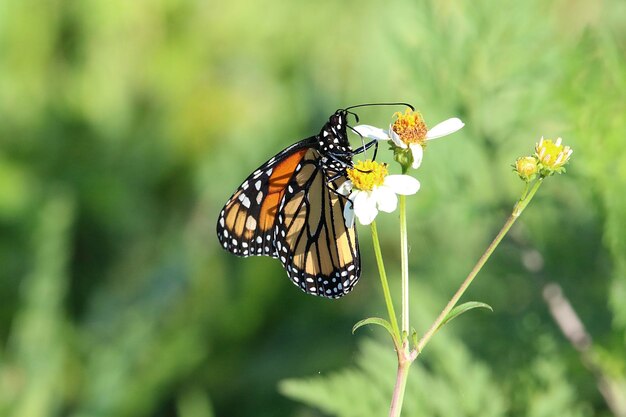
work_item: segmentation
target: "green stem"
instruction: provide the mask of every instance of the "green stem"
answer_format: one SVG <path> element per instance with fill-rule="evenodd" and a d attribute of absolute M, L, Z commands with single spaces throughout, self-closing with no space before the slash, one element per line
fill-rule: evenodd
<path fill-rule="evenodd" d="M 419 341 L 416 347 L 418 355 L 422 350 L 436 332 L 450 311 L 454 308 L 458 301 L 467 289 L 501 241 L 521 214 L 531 200 L 542 183 L 543 177 L 540 177 L 533 185 L 529 192 L 518 201 L 509 217 L 494 239 L 480 258 L 477 263 L 463 282 L 457 291 L 428 330 Z"/>
<path fill-rule="evenodd" d="M 395 335 L 394 343 L 399 343 L 401 339 L 396 316 L 389 288 L 380 246 L 377 230 L 376 222 L 374 220 L 371 224 L 372 237 L 375 254 L 382 286 L 386 305 L 391 325 Z"/>
<path fill-rule="evenodd" d="M 403 401 L 408 375 L 409 368 L 413 360 L 402 360 L 399 354 L 399 359 L 396 383 L 394 390 L 391 404 L 389 417 L 400 417 L 402 409 Z"/>
<path fill-rule="evenodd" d="M 520 216 L 523 211 L 532 199 L 543 181 L 544 177 L 543 176 L 538 178 L 538 179 L 533 185 L 529 192 L 528 189 L 529 184 L 527 187 L 526 192 L 514 208 L 512 215 L 518 217 Z"/>
<path fill-rule="evenodd" d="M 408 243 L 407 230 L 406 207 L 406 196 L 400 194 L 399 199 L 400 223 L 401 262 L 402 304 L 402 317 L 401 315 L 403 337 L 409 334 L 409 279 L 408 256 Z"/>
<path fill-rule="evenodd" d="M 528 194 L 530 187 L 531 183 L 530 182 L 526 182 L 526 184 L 524 190 L 520 199 L 520 201 L 524 199 L 525 199 Z"/>

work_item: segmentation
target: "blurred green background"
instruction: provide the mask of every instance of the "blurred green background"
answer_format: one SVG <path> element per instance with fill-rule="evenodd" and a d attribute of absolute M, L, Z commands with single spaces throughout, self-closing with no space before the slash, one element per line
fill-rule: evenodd
<path fill-rule="evenodd" d="M 538 138 L 562 136 L 575 150 L 566 175 L 550 178 L 464 298 L 489 302 L 495 313 L 477 311 L 462 317 L 436 336 L 414 367 L 407 390 L 405 416 L 625 416 L 626 384 L 626 5 L 625 1 L 333 1 L 51 0 L 1 0 L 0 5 L 0 415 L 13 417 L 164 416 L 380 416 L 386 414 L 394 379 L 394 352 L 382 331 L 368 328 L 351 335 L 352 324 L 366 316 L 385 316 L 368 228 L 360 228 L 363 274 L 358 287 L 344 299 L 332 301 L 305 295 L 290 283 L 278 262 L 267 258 L 238 259 L 219 248 L 214 229 L 219 210 L 244 177 L 281 148 L 316 132 L 336 108 L 366 102 L 406 100 L 416 105 L 431 126 L 447 117 L 462 117 L 467 127 L 452 137 L 431 143 L 417 176 L 423 188 L 409 203 L 413 323 L 423 332 L 500 227 L 523 187 L 510 168 L 517 156 L 529 154 Z M 580 354 L 560 331 L 542 295 L 548 282 L 558 282 L 593 340 Z M 395 214 L 379 218 L 383 248 L 395 295 L 399 290 L 397 219 Z M 359 111 L 363 122 L 384 127 L 395 109 L 376 108 Z"/>

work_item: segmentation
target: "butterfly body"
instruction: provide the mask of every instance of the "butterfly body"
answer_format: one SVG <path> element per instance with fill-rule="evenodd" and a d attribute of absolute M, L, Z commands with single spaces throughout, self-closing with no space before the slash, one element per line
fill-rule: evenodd
<path fill-rule="evenodd" d="M 342 297 L 353 288 L 360 276 L 360 258 L 355 226 L 346 226 L 343 215 L 345 205 L 350 202 L 336 191 L 340 185 L 347 180 L 346 171 L 352 164 L 352 158 L 355 153 L 350 146 L 347 134 L 347 110 L 338 110 L 329 119 L 318 134 L 298 142 L 275 155 L 250 175 L 241 185 L 225 205 L 218 218 L 217 233 L 220 242 L 225 249 L 239 256 L 269 256 L 280 260 L 292 282 L 306 292 L 315 295 L 332 298 Z"/>

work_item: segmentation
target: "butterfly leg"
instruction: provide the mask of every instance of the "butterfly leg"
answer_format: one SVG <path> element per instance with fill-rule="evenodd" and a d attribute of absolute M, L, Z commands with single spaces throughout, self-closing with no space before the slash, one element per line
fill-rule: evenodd
<path fill-rule="evenodd" d="M 375 140 L 368 143 L 361 147 L 356 150 L 348 152 L 340 152 L 328 153 L 327 157 L 346 166 L 353 168 L 354 166 L 353 162 L 345 163 L 347 162 L 339 157 L 341 156 L 347 156 L 351 157 L 359 154 L 364 152 L 371 147 L 375 146 L 374 154 L 372 160 L 375 160 L 377 154 L 378 148 L 378 141 Z"/>
<path fill-rule="evenodd" d="M 341 164 L 346 167 L 352 167 L 354 166 L 351 160 L 347 162 L 339 157 L 343 155 L 347 156 L 351 156 L 351 153 L 343 153 L 337 152 L 336 154 L 334 153 L 329 153 L 328 152 L 327 157 Z"/>
<path fill-rule="evenodd" d="M 326 187 L 327 185 L 327 187 L 330 191 L 338 196 L 343 198 L 351 202 L 351 201 L 348 196 L 345 195 L 340 193 L 336 188 L 333 188 L 336 186 L 334 182 L 337 179 L 345 175 L 345 174 L 340 172 L 327 179 Z"/>
<path fill-rule="evenodd" d="M 340 199 L 344 199 L 346 204 L 349 204 L 349 207 L 353 209 L 354 208 L 354 204 L 352 200 L 347 195 L 341 194 L 341 193 L 337 191 L 338 190 L 332 187 L 336 184 L 334 184 L 333 180 L 341 176 L 343 174 L 337 174 L 337 175 L 330 179 L 327 183 L 326 185 L 330 192 L 331 192 L 337 195 Z"/>
<path fill-rule="evenodd" d="M 363 145 L 365 146 L 363 146 L 358 148 L 350 152 L 351 157 L 352 156 L 363 153 L 368 149 L 373 146 L 375 146 L 375 150 L 373 160 L 375 160 L 378 148 L 378 140 L 373 140 Z"/>

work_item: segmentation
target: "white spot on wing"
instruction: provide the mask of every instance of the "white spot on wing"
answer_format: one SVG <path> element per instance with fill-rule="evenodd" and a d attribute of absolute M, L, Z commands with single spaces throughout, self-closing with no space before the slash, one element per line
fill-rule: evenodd
<path fill-rule="evenodd" d="M 255 230 L 257 225 L 257 223 L 256 219 L 252 216 L 248 216 L 247 220 L 245 225 L 248 230 Z"/>

